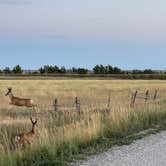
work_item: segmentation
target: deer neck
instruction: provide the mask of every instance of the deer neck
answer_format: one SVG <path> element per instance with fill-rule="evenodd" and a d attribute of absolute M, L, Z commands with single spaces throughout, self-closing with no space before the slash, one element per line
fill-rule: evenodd
<path fill-rule="evenodd" d="M 10 100 L 12 101 L 14 96 L 13 95 L 11 92 L 9 95 Z"/>
<path fill-rule="evenodd" d="M 35 131 L 35 126 L 32 126 L 32 129 L 31 131 L 34 135 Z"/>

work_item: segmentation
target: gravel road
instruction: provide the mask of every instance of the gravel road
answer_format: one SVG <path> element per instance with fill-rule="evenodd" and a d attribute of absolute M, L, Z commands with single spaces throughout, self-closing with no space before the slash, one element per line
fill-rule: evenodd
<path fill-rule="evenodd" d="M 85 161 L 75 164 L 73 165 L 76 166 L 166 166 L 166 131 L 163 131 L 163 132 L 153 135 L 148 136 L 140 140 L 138 140 L 129 145 L 127 145 L 119 147 L 115 147 L 101 154 L 96 155 L 91 157 Z"/>

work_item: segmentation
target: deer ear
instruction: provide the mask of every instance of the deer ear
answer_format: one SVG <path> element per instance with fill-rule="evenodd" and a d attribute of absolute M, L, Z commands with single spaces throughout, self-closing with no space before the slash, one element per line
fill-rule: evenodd
<path fill-rule="evenodd" d="M 36 120 L 34 122 L 31 116 L 30 118 L 32 124 L 36 124 L 38 119 L 36 117 Z"/>
<path fill-rule="evenodd" d="M 38 120 L 37 118 L 34 123 L 36 124 Z"/>
<path fill-rule="evenodd" d="M 32 117 L 30 117 L 31 123 L 33 121 Z"/>

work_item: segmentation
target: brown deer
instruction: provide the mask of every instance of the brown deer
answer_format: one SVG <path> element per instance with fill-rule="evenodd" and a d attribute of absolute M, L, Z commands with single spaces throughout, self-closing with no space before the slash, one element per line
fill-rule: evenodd
<path fill-rule="evenodd" d="M 35 107 L 38 105 L 35 105 L 32 99 L 25 98 L 15 97 L 12 92 L 12 88 L 8 88 L 8 93 L 7 91 L 6 96 L 9 96 L 10 100 L 10 103 L 8 104 L 19 106 L 31 107 Z"/>
<path fill-rule="evenodd" d="M 31 145 L 31 144 L 37 136 L 35 129 L 35 127 L 37 123 L 37 118 L 34 122 L 31 116 L 30 119 L 32 124 L 32 128 L 29 132 L 20 134 L 14 137 L 14 143 L 15 147 L 26 147 L 26 145 Z"/>

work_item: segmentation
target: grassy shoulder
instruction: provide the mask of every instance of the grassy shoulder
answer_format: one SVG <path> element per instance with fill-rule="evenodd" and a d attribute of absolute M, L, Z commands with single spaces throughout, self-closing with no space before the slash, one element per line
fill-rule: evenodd
<path fill-rule="evenodd" d="M 111 147 L 129 144 L 133 142 L 133 140 L 140 139 L 146 135 L 153 134 L 166 129 L 166 112 L 164 107 L 159 109 L 148 107 L 146 111 L 139 110 L 132 110 L 125 112 L 112 112 L 107 110 L 103 111 L 98 111 L 88 116 L 88 120 L 86 115 L 80 115 L 77 121 L 74 129 L 68 128 L 63 126 L 63 137 L 61 137 L 61 140 L 56 139 L 52 128 L 51 130 L 52 134 L 47 141 L 46 139 L 46 135 L 43 135 L 43 140 L 38 144 L 25 149 L 26 150 L 8 151 L 0 157 L 0 165 L 7 166 L 30 166 L 28 165 L 37 166 L 64 166 L 78 160 L 85 159 L 87 156 L 102 152 Z M 68 130 L 70 136 L 68 139 L 66 134 Z M 79 123 L 81 123 L 82 128 L 81 129 Z M 57 138 L 61 136 L 58 134 Z M 84 129 L 87 127 L 87 130 Z"/>
<path fill-rule="evenodd" d="M 136 133 L 135 134 L 134 130 L 132 134 L 126 133 L 113 133 L 106 137 L 97 139 L 92 142 L 87 146 L 85 146 L 82 150 L 81 148 L 80 154 L 75 154 L 77 155 L 73 156 L 72 160 L 68 159 L 67 160 L 67 161 L 72 162 L 76 162 L 80 160 L 84 160 L 91 155 L 95 155 L 96 154 L 101 153 L 115 146 L 129 145 L 130 144 L 134 141 L 140 139 L 141 139 L 147 136 L 152 134 L 156 134 L 160 132 L 161 131 L 166 130 L 166 121 L 164 121 L 159 124 L 155 126 L 151 126 L 154 128 L 150 128 L 142 131 L 140 129 L 140 132 Z"/>

